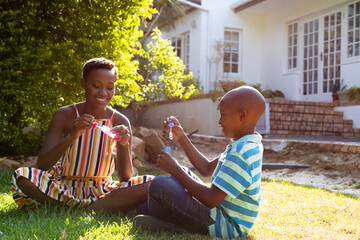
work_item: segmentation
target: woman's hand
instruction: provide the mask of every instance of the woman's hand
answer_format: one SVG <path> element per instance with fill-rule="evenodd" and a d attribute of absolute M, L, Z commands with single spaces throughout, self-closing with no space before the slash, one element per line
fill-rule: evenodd
<path fill-rule="evenodd" d="M 117 143 L 123 146 L 126 146 L 124 145 L 128 144 L 130 137 L 131 134 L 129 128 L 127 126 L 123 125 L 119 125 L 112 128 L 111 131 L 117 135 L 117 136 L 121 139 L 117 140 Z"/>
<path fill-rule="evenodd" d="M 162 150 L 158 157 L 156 164 L 157 167 L 171 174 L 172 174 L 171 170 L 172 171 L 179 165 L 176 159 L 173 157 L 168 153 L 163 150 Z"/>
<path fill-rule="evenodd" d="M 85 131 L 93 128 L 93 121 L 94 117 L 88 114 L 85 114 L 81 116 L 75 119 L 74 118 L 73 125 L 71 130 L 71 134 L 74 135 L 75 135 L 76 138 L 80 137 Z"/>
<path fill-rule="evenodd" d="M 173 116 L 172 116 L 168 118 L 163 123 L 163 129 L 169 134 L 170 132 L 169 123 L 172 121 L 174 125 L 174 127 L 172 129 L 173 138 L 177 141 L 184 136 L 185 136 L 185 133 L 179 121 Z"/>

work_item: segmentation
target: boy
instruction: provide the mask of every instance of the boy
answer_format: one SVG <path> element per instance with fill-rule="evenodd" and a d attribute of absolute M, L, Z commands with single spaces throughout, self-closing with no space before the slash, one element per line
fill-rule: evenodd
<path fill-rule="evenodd" d="M 204 176 L 212 175 L 210 187 L 195 179 L 190 171 L 186 172 L 171 155 L 163 151 L 159 154 L 157 166 L 171 174 L 172 177 L 158 176 L 150 183 L 149 188 L 148 206 L 150 215 L 139 215 L 134 218 L 134 223 L 141 225 L 152 230 L 171 230 L 177 232 L 187 231 L 208 234 L 212 237 L 231 238 L 246 236 L 253 225 L 258 213 L 260 198 L 260 190 L 263 147 L 261 142 L 262 138 L 255 130 L 257 122 L 265 110 L 265 99 L 255 88 L 244 86 L 232 90 L 223 96 L 220 102 L 220 115 L 219 123 L 225 136 L 236 140 L 228 146 L 224 153 L 217 159 L 209 161 L 195 148 L 187 137 L 177 119 L 173 117 L 164 122 L 164 130 L 169 131 L 168 124 L 171 119 L 175 125 L 172 130 L 174 139 L 178 141 L 184 150 L 187 156 L 196 169 Z"/>

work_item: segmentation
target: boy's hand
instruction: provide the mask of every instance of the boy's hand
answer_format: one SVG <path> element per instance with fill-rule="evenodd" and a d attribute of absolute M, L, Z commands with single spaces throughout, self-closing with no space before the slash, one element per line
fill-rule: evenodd
<path fill-rule="evenodd" d="M 176 166 L 180 166 L 179 165 L 176 159 L 174 158 L 169 154 L 163 150 L 162 150 L 158 157 L 156 164 L 157 167 L 171 174 L 174 169 L 176 169 Z"/>
<path fill-rule="evenodd" d="M 93 121 L 94 117 L 88 114 L 85 114 L 81 116 L 75 119 L 74 119 L 72 128 L 71 133 L 71 134 L 75 134 L 76 138 L 80 137 L 86 130 L 93 128 Z"/>
<path fill-rule="evenodd" d="M 182 127 L 177 119 L 173 116 L 172 116 L 168 118 L 167 119 L 167 120 L 163 122 L 163 126 L 164 132 L 165 130 L 168 134 L 170 133 L 170 129 L 169 126 L 168 126 L 171 121 L 173 121 L 174 127 L 172 129 L 173 138 L 176 140 L 178 140 L 184 136 L 185 136 L 185 133 Z"/>
<path fill-rule="evenodd" d="M 130 137 L 130 131 L 128 127 L 124 125 L 120 125 L 112 128 L 111 131 L 121 138 L 116 142 L 119 144 L 123 146 L 126 146 L 124 145 L 128 144 Z"/>

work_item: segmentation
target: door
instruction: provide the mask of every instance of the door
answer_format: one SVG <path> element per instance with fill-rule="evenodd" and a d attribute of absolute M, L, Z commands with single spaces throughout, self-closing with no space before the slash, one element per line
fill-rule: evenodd
<path fill-rule="evenodd" d="M 340 83 L 341 75 L 341 32 L 342 15 L 341 11 L 329 14 L 320 17 L 303 23 L 303 42 L 302 91 L 303 99 L 309 101 L 327 101 L 331 100 L 330 84 L 336 82 Z"/>
<path fill-rule="evenodd" d="M 303 28 L 304 33 L 303 56 L 303 95 L 307 96 L 306 100 L 310 100 L 310 97 L 313 97 L 319 94 L 319 80 L 318 82 L 319 76 L 319 19 L 315 19 L 304 23 Z"/>

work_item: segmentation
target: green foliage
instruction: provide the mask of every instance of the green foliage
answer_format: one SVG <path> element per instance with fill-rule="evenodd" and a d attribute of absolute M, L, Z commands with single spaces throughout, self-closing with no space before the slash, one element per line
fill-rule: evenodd
<path fill-rule="evenodd" d="M 261 88 L 261 84 L 260 83 L 256 83 L 258 84 L 250 85 L 250 86 L 255 88 L 256 89 L 260 92 L 262 93 L 263 91 Z"/>
<path fill-rule="evenodd" d="M 146 41 L 153 31 L 153 29 L 157 27 L 163 30 L 168 31 L 175 28 L 175 22 L 185 16 L 185 10 L 184 5 L 177 0 L 153 0 L 153 5 L 157 12 L 153 14 L 150 24 L 145 24 L 146 28 L 146 32 L 140 40 L 141 44 Z"/>
<path fill-rule="evenodd" d="M 150 102 L 165 98 L 172 98 L 177 97 L 183 100 L 185 100 L 198 92 L 194 85 L 186 83 L 193 80 L 193 76 L 191 72 L 185 73 L 185 67 L 181 59 L 175 53 L 171 44 L 170 40 L 162 39 L 162 33 L 157 29 L 155 29 L 153 38 L 156 42 L 152 42 L 147 45 L 149 57 L 148 63 L 145 67 L 147 71 L 147 75 L 150 76 L 147 83 L 147 89 L 151 94 L 146 96 L 145 100 Z"/>
<path fill-rule="evenodd" d="M 117 94 L 114 98 L 114 103 L 125 106 L 133 100 L 141 100 L 141 76 L 137 75 L 138 62 L 131 60 L 135 54 L 143 55 L 138 39 L 144 34 L 139 30 L 140 20 L 150 18 L 155 11 L 151 6 L 151 0 L 139 0 L 123 1 L 99 0 L 91 1 L 79 0 L 47 1 L 3 0 L 0 4 L 2 10 L 0 14 L 0 82 L 0 155 L 15 153 L 33 154 L 38 152 L 50 120 L 56 110 L 61 106 L 84 100 L 83 92 L 80 85 L 83 64 L 87 60 L 94 57 L 103 57 L 111 59 L 117 64 L 119 71 L 119 77 L 117 87 Z M 24 133 L 22 129 L 31 126 L 30 133 Z"/>
<path fill-rule="evenodd" d="M 262 92 L 263 96 L 266 98 L 273 98 L 277 97 L 282 98 L 286 97 L 284 95 L 281 91 L 277 90 L 273 91 L 274 90 L 265 90 L 263 91 Z"/>
<path fill-rule="evenodd" d="M 244 81 L 239 80 L 229 81 L 224 81 L 220 80 L 219 82 L 221 87 L 225 93 L 226 92 L 227 92 L 235 88 L 245 85 L 246 85 L 248 84 Z"/>
<path fill-rule="evenodd" d="M 175 27 L 175 22 L 185 16 L 185 10 L 184 5 L 182 5 L 180 1 L 176 0 L 154 0 L 153 3 L 155 8 L 159 11 L 158 18 L 156 24 L 156 26 L 164 30 L 170 30 Z"/>
<path fill-rule="evenodd" d="M 190 87 L 192 84 L 195 88 L 195 89 L 203 91 L 204 86 L 201 86 L 201 84 L 199 80 L 199 78 L 191 77 L 193 78 L 188 79 L 181 84 L 185 87 Z M 189 70 L 189 69 L 185 69 L 184 74 L 184 75 L 188 75 L 193 73 Z"/>
<path fill-rule="evenodd" d="M 338 91 L 342 91 L 346 89 L 347 85 L 344 85 L 344 81 L 342 79 L 340 83 L 340 80 L 336 80 L 334 81 L 330 81 L 330 87 L 329 85 L 330 90 L 332 93 L 333 94 L 337 94 Z"/>
<path fill-rule="evenodd" d="M 219 90 L 210 91 L 210 98 L 211 98 L 213 102 L 215 102 L 217 98 L 222 96 L 227 92 L 235 88 L 242 86 L 246 86 L 248 85 L 255 88 L 256 89 L 266 98 L 272 98 L 276 97 L 283 98 L 286 96 L 279 90 L 274 90 L 276 91 L 270 90 L 262 90 L 261 88 L 261 84 L 257 83 L 259 84 L 250 85 L 244 81 L 240 80 L 228 81 L 224 81 L 220 80 L 219 82 L 221 87 L 223 91 Z"/>
<path fill-rule="evenodd" d="M 153 35 L 153 40 L 147 45 L 145 54 L 144 54 L 138 58 L 139 63 L 139 72 L 142 76 L 144 80 L 138 83 L 143 90 L 143 96 L 142 100 L 134 101 L 132 102 L 131 106 L 135 113 L 136 126 L 139 117 L 137 112 L 145 107 L 149 107 L 156 101 L 175 98 L 185 100 L 198 94 L 200 85 L 198 80 L 194 78 L 191 72 L 185 69 L 185 66 L 180 58 L 176 56 L 176 54 L 171 44 L 170 40 L 163 39 L 160 31 L 156 28 Z"/>
<path fill-rule="evenodd" d="M 347 95 L 350 101 L 355 100 L 360 101 L 360 87 L 352 86 L 354 87 L 349 88 L 347 91 Z"/>

